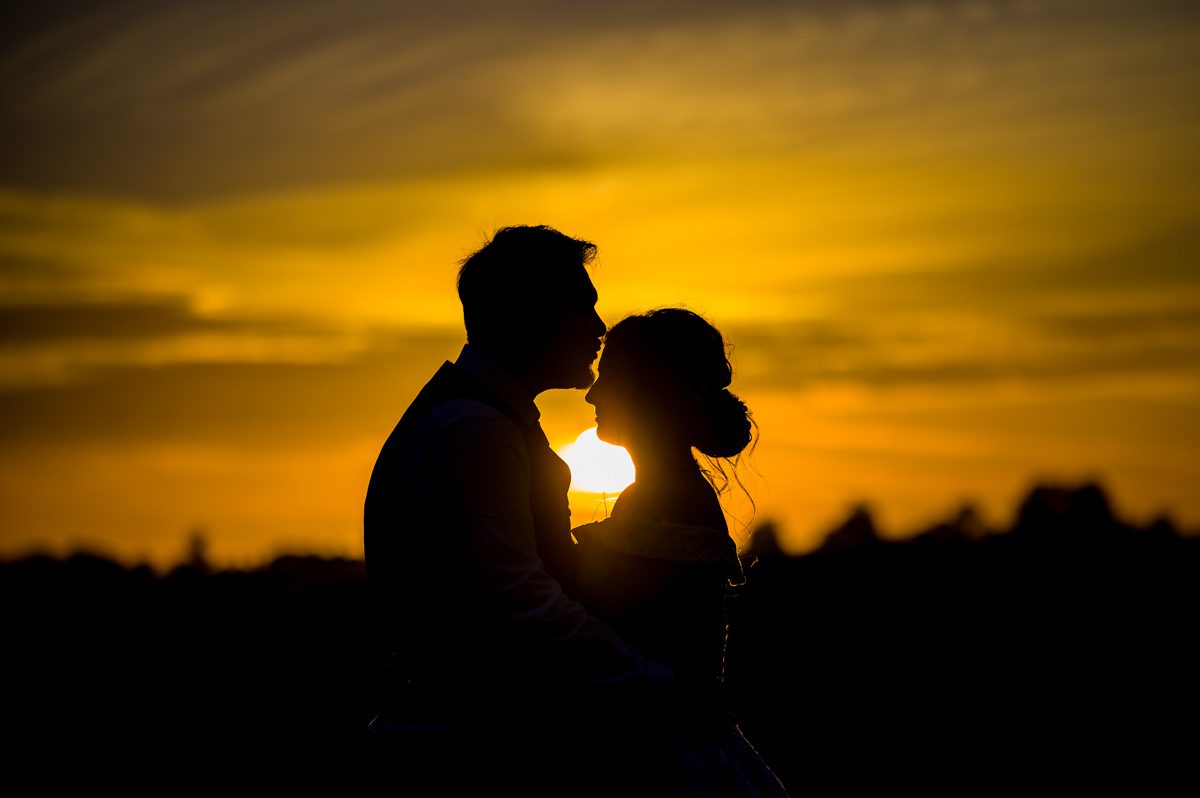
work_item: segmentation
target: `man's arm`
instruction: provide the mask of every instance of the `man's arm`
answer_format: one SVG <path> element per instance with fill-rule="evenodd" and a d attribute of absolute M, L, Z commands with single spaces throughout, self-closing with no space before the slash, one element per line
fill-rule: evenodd
<path fill-rule="evenodd" d="M 625 686 L 647 689 L 666 697 L 672 689 L 673 675 L 668 667 L 646 660 L 604 624 L 588 614 L 583 606 L 564 594 L 560 584 L 546 572 L 538 555 L 530 499 L 530 470 L 527 451 L 519 430 L 505 417 L 473 413 L 453 419 L 438 431 L 430 455 L 434 478 L 443 486 L 451 529 L 465 537 L 471 560 L 471 584 L 476 591 L 481 620 L 515 648 L 528 654 L 534 667 L 543 668 L 560 680 L 568 674 L 582 686 L 599 688 Z"/>

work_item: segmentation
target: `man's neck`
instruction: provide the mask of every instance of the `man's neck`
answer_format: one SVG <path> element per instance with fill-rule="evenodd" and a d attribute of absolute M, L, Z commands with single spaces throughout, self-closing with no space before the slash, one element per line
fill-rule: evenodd
<path fill-rule="evenodd" d="M 493 365 L 500 369 L 527 394 L 531 400 L 547 389 L 542 380 L 535 378 L 534 371 L 527 362 L 510 351 L 498 349 L 470 342 L 468 346 L 483 354 Z"/>
<path fill-rule="evenodd" d="M 505 365 L 485 350 L 469 343 L 463 349 L 456 364 L 470 373 L 488 388 L 527 424 L 536 424 L 540 415 L 536 405 L 533 400 L 534 396 L 520 379 L 511 373 Z"/>

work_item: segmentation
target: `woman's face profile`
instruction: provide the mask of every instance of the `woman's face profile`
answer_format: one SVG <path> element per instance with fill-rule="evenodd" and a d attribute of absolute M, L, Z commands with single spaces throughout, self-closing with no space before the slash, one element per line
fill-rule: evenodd
<path fill-rule="evenodd" d="M 597 431 L 597 438 L 613 445 L 627 446 L 632 428 L 636 418 L 638 394 L 635 379 L 629 364 L 619 353 L 606 348 L 599 361 L 596 380 L 585 396 L 586 401 L 595 407 Z"/>

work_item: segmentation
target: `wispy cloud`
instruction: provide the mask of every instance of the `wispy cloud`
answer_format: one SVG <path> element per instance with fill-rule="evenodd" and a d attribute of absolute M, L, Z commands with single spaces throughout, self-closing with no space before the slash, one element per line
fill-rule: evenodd
<path fill-rule="evenodd" d="M 895 155 L 944 156 L 1000 146 L 1055 152 L 1065 137 L 1085 148 L 1168 134 L 1178 147 L 1188 139 L 1168 101 L 1185 97 L 1197 78 L 1195 9 L 1185 4 L 1040 2 L 660 4 L 436 3 L 349 3 L 145 3 L 81 4 L 14 18 L 0 70 L 0 110 L 11 145 L 0 157 L 0 180 L 9 184 L 179 199 L 329 183 L 397 180 L 439 174 L 747 154 L 845 152 L 883 144 Z"/>
<path fill-rule="evenodd" d="M 322 444 L 388 431 L 397 414 L 444 359 L 456 356 L 463 334 L 451 329 L 378 335 L 349 345 L 335 338 L 324 343 L 311 330 L 306 338 L 301 329 L 275 339 L 252 330 L 244 335 L 259 341 L 259 351 L 242 336 L 224 343 L 215 338 L 155 339 L 116 349 L 92 342 L 76 349 L 51 350 L 71 379 L 6 385 L 0 392 L 0 436 L 10 443 L 58 445 L 100 443 L 111 445 L 173 441 L 251 449 Z"/>

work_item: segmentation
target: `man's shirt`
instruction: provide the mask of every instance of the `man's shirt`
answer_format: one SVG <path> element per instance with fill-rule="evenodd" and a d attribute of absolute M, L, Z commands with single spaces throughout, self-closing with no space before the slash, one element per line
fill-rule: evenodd
<path fill-rule="evenodd" d="M 548 572 L 539 550 L 533 496 L 546 485 L 533 485 L 533 458 L 550 457 L 566 470 L 551 450 L 538 422 L 540 414 L 529 392 L 482 352 L 467 344 L 451 368 L 481 387 L 491 402 L 457 395 L 435 401 L 415 418 L 403 420 L 381 453 L 367 499 L 367 558 L 372 580 L 389 605 L 397 639 L 410 645 L 413 671 L 451 650 L 468 657 L 472 651 L 520 669 L 528 684 L 586 689 L 621 686 L 665 694 L 671 689 L 671 670 L 647 661 L 564 592 L 561 583 Z M 569 535 L 569 518 L 563 518 L 561 534 Z M 558 491 L 565 512 L 566 483 Z M 372 514 L 373 502 L 387 511 Z M 453 670 L 465 663 L 448 663 Z"/>

